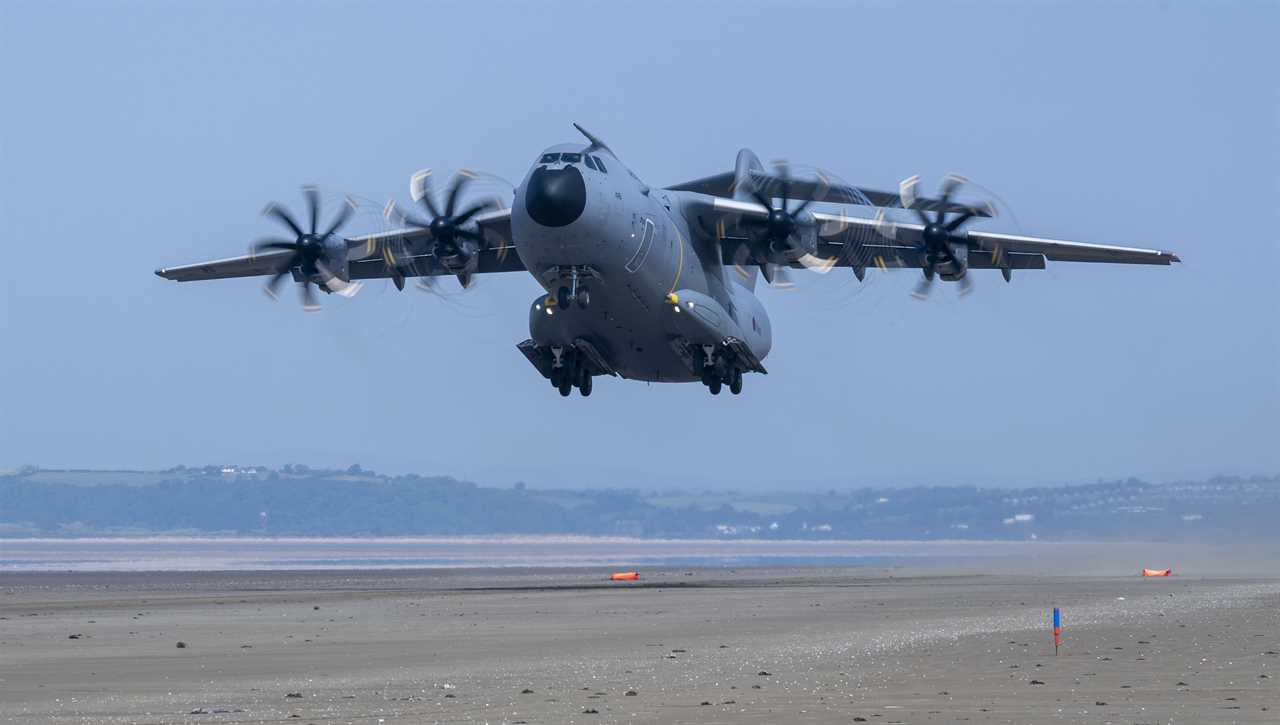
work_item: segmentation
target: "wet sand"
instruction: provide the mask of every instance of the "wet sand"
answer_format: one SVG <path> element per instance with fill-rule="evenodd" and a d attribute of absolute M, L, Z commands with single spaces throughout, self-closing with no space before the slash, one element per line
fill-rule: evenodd
<path fill-rule="evenodd" d="M 607 583 L 607 570 L 547 569 L 345 572 L 0 574 L 0 723 L 850 723 L 1280 723 L 1280 580 L 1233 578 L 1050 577 L 1008 572 L 951 576 L 903 568 L 710 569 L 645 570 L 640 583 Z M 1054 604 L 1065 612 L 1065 653 L 1055 658 L 1048 618 Z"/>

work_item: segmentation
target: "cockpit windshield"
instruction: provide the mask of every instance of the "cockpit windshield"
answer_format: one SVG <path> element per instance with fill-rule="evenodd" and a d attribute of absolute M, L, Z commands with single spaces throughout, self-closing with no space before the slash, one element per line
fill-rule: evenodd
<path fill-rule="evenodd" d="M 539 164 L 545 164 L 564 163 L 568 164 L 583 163 L 593 170 L 603 173 L 608 173 L 603 161 L 597 156 L 589 155 L 584 153 L 566 152 L 562 153 L 552 152 L 543 154 L 538 161 Z"/>

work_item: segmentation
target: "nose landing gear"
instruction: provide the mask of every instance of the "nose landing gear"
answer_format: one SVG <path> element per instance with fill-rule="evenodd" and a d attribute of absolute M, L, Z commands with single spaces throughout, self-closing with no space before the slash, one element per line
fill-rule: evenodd
<path fill-rule="evenodd" d="M 581 309 L 586 309 L 590 306 L 591 300 L 590 292 L 587 286 L 587 279 L 600 277 L 590 266 L 571 266 L 566 268 L 554 268 L 548 272 L 564 282 L 557 289 L 555 293 L 556 304 L 562 310 L 566 310 L 575 304 Z"/>

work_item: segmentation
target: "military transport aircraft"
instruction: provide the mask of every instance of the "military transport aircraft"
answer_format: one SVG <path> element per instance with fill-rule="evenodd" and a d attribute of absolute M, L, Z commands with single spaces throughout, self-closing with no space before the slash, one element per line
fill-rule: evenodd
<path fill-rule="evenodd" d="M 428 216 L 386 208 L 398 229 L 346 238 L 337 234 L 353 213 L 348 203 L 328 226 L 319 226 L 320 202 L 315 189 L 306 189 L 307 225 L 276 204 L 265 211 L 288 229 L 289 237 L 260 241 L 247 256 L 156 270 L 163 279 L 186 281 L 269 275 L 265 290 L 272 296 L 286 274 L 299 284 L 305 308 L 317 309 L 312 284 L 325 292 L 354 293 L 362 279 L 389 278 L 402 291 L 408 277 L 456 276 L 465 289 L 476 274 L 526 271 L 546 290 L 529 305 L 530 338 L 516 346 L 564 397 L 577 387 L 583 396 L 591 394 L 593 376 L 608 375 L 654 382 L 700 381 L 715 395 L 726 385 L 734 394 L 741 392 L 744 372 L 766 372 L 762 364 L 771 347 L 770 320 L 754 291 L 758 275 L 771 284 L 782 282 L 788 268 L 830 269 L 846 267 L 861 281 L 868 267 L 920 269 L 923 275 L 913 294 L 925 298 L 936 278 L 956 283 L 961 294 L 969 290 L 971 269 L 999 269 L 1007 282 L 1014 270 L 1045 269 L 1046 260 L 1167 265 L 1180 259 L 1167 251 L 1065 241 L 964 229 L 971 220 L 994 215 L 994 207 L 955 202 L 964 178 L 947 176 L 936 199 L 918 196 L 918 177 L 903 181 L 897 194 L 854 187 L 819 174 L 814 178 L 794 178 L 784 163 L 767 170 L 750 150 L 739 151 L 733 171 L 663 188 L 651 187 L 630 171 L 603 141 L 574 123 L 587 141 L 555 145 L 540 153 L 515 191 L 511 207 L 487 199 L 463 204 L 472 175 L 461 171 L 439 199 L 431 193 L 429 171 L 415 175 L 410 190 Z M 881 208 L 875 219 L 810 209 L 815 202 Z M 887 220 L 884 208 L 909 209 L 920 223 Z"/>

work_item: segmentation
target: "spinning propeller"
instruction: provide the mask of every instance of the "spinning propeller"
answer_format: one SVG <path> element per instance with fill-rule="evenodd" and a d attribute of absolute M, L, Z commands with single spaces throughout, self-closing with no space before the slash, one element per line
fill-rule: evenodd
<path fill-rule="evenodd" d="M 942 266 L 950 276 L 954 276 L 959 285 L 959 293 L 962 297 L 972 291 L 973 284 L 967 273 L 967 257 L 969 249 L 973 246 L 961 229 L 964 224 L 983 213 L 976 208 L 968 207 L 953 219 L 947 221 L 947 209 L 956 191 L 968 181 L 965 177 L 950 173 L 942 182 L 935 216 L 931 219 L 924 210 L 914 206 L 917 198 L 915 191 L 919 183 L 919 176 L 913 176 L 900 183 L 900 194 L 903 207 L 912 210 L 922 223 L 921 239 L 917 247 L 924 256 L 923 278 L 912 292 L 912 296 L 922 300 L 928 298 L 937 271 Z M 892 222 L 885 222 L 882 210 L 877 218 L 877 229 L 884 236 L 895 239 Z M 989 208 L 988 213 L 994 215 L 994 208 Z"/>
<path fill-rule="evenodd" d="M 469 285 L 471 273 L 469 263 L 474 256 L 487 247 L 487 240 L 474 224 L 470 224 L 477 215 L 501 206 L 495 199 L 488 198 L 459 210 L 459 203 L 464 191 L 475 177 L 474 173 L 464 170 L 457 173 L 446 190 L 444 208 L 438 206 L 431 191 L 431 170 L 414 175 L 411 184 L 411 194 L 430 216 L 425 218 L 396 210 L 394 203 L 388 206 L 386 213 L 389 218 L 394 215 L 405 225 L 427 230 L 431 233 L 430 251 L 435 260 L 447 269 L 457 274 L 464 287 Z M 397 288 L 403 290 L 405 276 L 415 273 L 408 243 L 401 243 L 398 254 L 391 250 L 385 255 Z"/>
<path fill-rule="evenodd" d="M 266 251 L 292 251 L 266 283 L 264 290 L 272 299 L 277 299 L 276 290 L 283 278 L 295 268 L 299 268 L 301 273 L 300 292 L 305 311 L 318 311 L 319 307 L 311 287 L 313 276 L 322 277 L 325 291 L 340 291 L 357 288 L 349 285 L 336 274 L 329 263 L 331 253 L 338 251 L 345 257 L 345 241 L 337 251 L 329 242 L 334 234 L 349 221 L 355 204 L 348 198 L 331 224 L 322 232 L 317 231 L 320 211 L 320 197 L 316 187 L 308 186 L 303 189 L 308 211 L 309 231 L 305 231 L 287 209 L 273 202 L 268 205 L 263 213 L 277 220 L 295 235 L 293 241 L 282 238 L 272 238 L 259 241 L 253 248 L 255 253 Z"/>
<path fill-rule="evenodd" d="M 774 163 L 779 172 L 777 181 L 780 187 L 777 197 L 781 198 L 781 208 L 774 208 L 770 194 L 758 183 L 752 185 L 750 195 L 760 204 L 770 210 L 766 218 L 743 217 L 741 225 L 761 230 L 761 234 L 739 247 L 739 253 L 735 254 L 735 265 L 741 268 L 743 262 L 753 262 L 759 264 L 763 275 L 771 285 L 777 283 L 781 286 L 791 286 L 787 263 L 807 257 L 807 250 L 798 244 L 798 233 L 813 226 L 812 218 L 804 215 L 806 208 L 812 204 L 813 199 L 804 199 L 793 209 L 789 208 L 792 181 L 789 164 L 784 161 Z M 771 261 L 780 257 L 788 262 L 781 264 Z"/>

